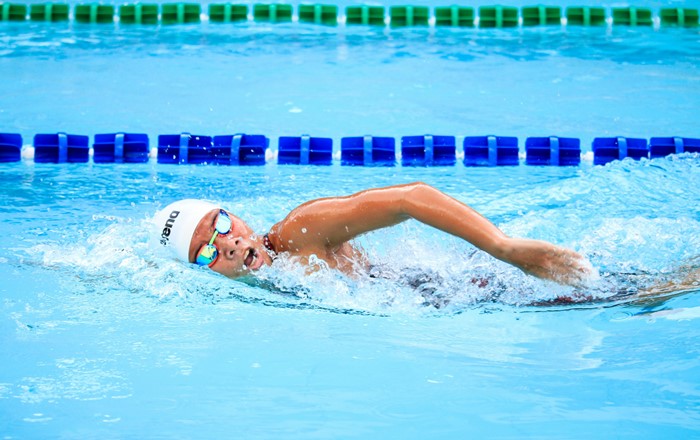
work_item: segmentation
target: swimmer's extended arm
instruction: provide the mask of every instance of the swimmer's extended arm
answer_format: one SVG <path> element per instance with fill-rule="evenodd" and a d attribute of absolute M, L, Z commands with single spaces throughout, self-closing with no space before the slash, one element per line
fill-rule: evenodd
<path fill-rule="evenodd" d="M 364 233 L 394 225 L 411 218 L 463 239 L 497 258 L 514 265 L 530 274 L 568 284 L 577 284 L 587 272 L 585 261 L 579 254 L 543 241 L 510 238 L 488 220 L 470 207 L 424 183 L 423 182 L 368 190 L 345 197 L 319 199 L 302 205 L 276 226 L 279 232 L 298 246 L 303 247 L 307 245 L 331 248 L 346 242 Z"/>

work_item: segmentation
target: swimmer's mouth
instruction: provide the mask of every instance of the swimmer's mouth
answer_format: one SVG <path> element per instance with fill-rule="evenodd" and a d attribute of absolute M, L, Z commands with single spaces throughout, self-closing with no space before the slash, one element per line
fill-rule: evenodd
<path fill-rule="evenodd" d="M 248 249 L 248 250 L 244 259 L 244 263 L 245 267 L 249 269 L 253 267 L 252 266 L 256 261 L 258 257 L 258 255 L 256 251 L 252 248 Z"/>

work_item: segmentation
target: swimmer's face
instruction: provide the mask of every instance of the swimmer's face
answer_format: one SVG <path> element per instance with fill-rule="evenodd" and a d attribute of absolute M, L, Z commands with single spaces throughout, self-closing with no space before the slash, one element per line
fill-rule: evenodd
<path fill-rule="evenodd" d="M 257 236 L 248 225 L 239 218 L 226 211 L 231 219 L 231 231 L 224 235 L 219 234 L 213 243 L 218 250 L 218 256 L 215 261 L 209 268 L 230 278 L 236 278 L 247 275 L 265 265 L 270 265 L 272 261 L 264 246 L 262 237 Z M 206 214 L 200 221 L 195 229 L 189 250 L 189 262 L 194 263 L 197 255 L 201 248 L 209 243 L 214 233 L 216 220 L 220 209 L 214 209 Z"/>

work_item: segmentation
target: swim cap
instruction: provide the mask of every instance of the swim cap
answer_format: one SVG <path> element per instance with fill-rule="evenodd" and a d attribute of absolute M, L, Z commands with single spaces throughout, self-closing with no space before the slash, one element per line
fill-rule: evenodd
<path fill-rule="evenodd" d="M 154 221 L 157 227 L 156 233 L 159 244 L 171 249 L 174 253 L 176 257 L 186 262 L 189 262 L 189 250 L 191 241 L 195 230 L 198 224 L 207 213 L 214 209 L 220 209 L 219 206 L 205 201 L 193 199 L 185 199 L 173 203 L 169 205 L 155 214 Z"/>

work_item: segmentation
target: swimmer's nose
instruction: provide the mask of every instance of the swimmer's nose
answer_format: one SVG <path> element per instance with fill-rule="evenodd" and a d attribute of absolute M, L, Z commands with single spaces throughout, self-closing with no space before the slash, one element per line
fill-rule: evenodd
<path fill-rule="evenodd" d="M 229 237 L 223 236 L 220 243 L 216 243 L 222 253 L 229 259 L 233 259 L 238 255 L 242 257 L 245 252 L 250 246 L 244 238 L 240 237 Z"/>

